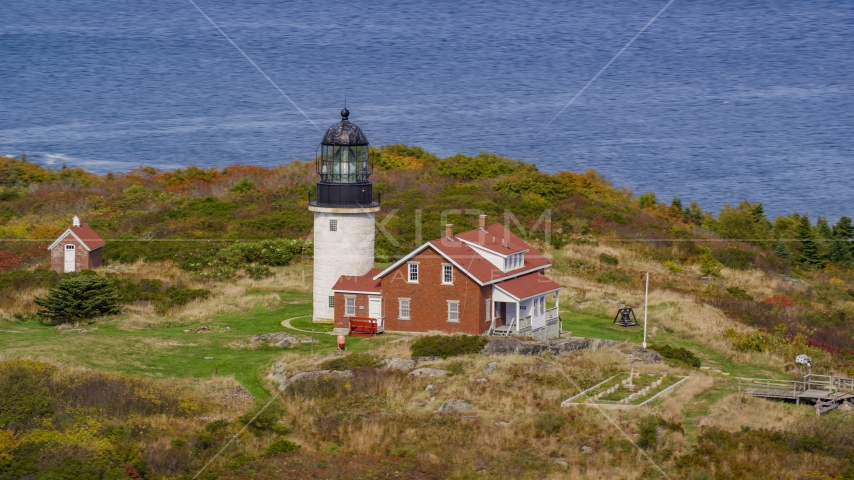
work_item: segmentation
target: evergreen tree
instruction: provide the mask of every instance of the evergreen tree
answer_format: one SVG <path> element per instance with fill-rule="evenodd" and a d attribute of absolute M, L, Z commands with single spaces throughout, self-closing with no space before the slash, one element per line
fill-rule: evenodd
<path fill-rule="evenodd" d="M 830 261 L 841 266 L 850 266 L 854 261 L 854 246 L 851 242 L 852 237 L 854 237 L 854 228 L 850 217 L 842 216 L 833 228 L 833 242 L 830 247 L 829 256 Z"/>
<path fill-rule="evenodd" d="M 780 238 L 774 243 L 773 249 L 773 253 L 780 258 L 789 259 L 791 258 L 791 254 L 787 246 L 786 241 Z"/>
<path fill-rule="evenodd" d="M 39 312 L 39 316 L 54 323 L 76 322 L 82 320 L 92 320 L 99 316 L 120 313 L 122 309 L 114 286 L 105 278 L 94 275 L 82 275 L 60 281 L 55 287 L 51 289 L 46 297 L 35 297 L 34 302 L 44 309 Z"/>
<path fill-rule="evenodd" d="M 825 216 L 819 216 L 814 230 L 817 244 L 819 250 L 819 254 L 822 259 L 829 259 L 831 254 L 830 251 L 833 238 L 833 234 Z"/>
<path fill-rule="evenodd" d="M 682 203 L 680 197 L 674 197 L 671 203 L 671 207 L 677 209 L 681 212 L 683 209 Z"/>
<path fill-rule="evenodd" d="M 798 261 L 800 265 L 806 268 L 814 268 L 821 267 L 823 263 L 811 224 L 807 215 L 804 215 L 801 219 L 798 228 L 798 236 L 801 243 L 801 249 Z"/>

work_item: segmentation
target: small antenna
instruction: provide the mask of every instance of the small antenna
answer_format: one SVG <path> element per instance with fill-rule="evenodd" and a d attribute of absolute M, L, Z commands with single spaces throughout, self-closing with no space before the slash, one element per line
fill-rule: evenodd
<path fill-rule="evenodd" d="M 345 110 L 347 107 L 347 93 L 345 89 Z"/>

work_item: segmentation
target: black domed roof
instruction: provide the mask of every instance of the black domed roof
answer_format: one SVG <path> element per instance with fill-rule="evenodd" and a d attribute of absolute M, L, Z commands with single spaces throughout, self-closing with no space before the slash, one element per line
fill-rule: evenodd
<path fill-rule="evenodd" d="M 356 125 L 348 121 L 349 112 L 346 108 L 341 111 L 342 121 L 331 126 L 326 132 L 321 143 L 325 145 L 348 146 L 357 146 L 368 145 L 369 143 L 363 131 Z"/>

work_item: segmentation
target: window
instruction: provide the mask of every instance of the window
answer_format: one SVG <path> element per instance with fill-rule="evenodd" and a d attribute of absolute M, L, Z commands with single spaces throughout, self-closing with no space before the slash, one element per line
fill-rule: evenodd
<path fill-rule="evenodd" d="M 442 264 L 442 284 L 453 285 L 453 266 L 449 264 Z"/>
<path fill-rule="evenodd" d="M 345 316 L 355 316 L 356 312 L 356 298 L 353 296 L 345 296 Z"/>
<path fill-rule="evenodd" d="M 337 232 L 338 231 L 337 226 L 338 228 L 338 223 L 337 219 L 330 219 L 329 224 L 329 230 L 333 232 Z"/>
<path fill-rule="evenodd" d="M 410 319 L 410 298 L 399 298 L 399 319 L 406 320 Z"/>
<path fill-rule="evenodd" d="M 334 308 L 334 296 L 329 296 L 328 299 L 328 307 L 330 308 Z"/>
<path fill-rule="evenodd" d="M 65 249 L 68 250 L 74 250 L 75 248 L 75 246 L 70 244 L 66 244 L 68 245 L 65 245 Z"/>
<path fill-rule="evenodd" d="M 459 301 L 448 301 L 448 322 L 459 322 Z"/>
<path fill-rule="evenodd" d="M 419 263 L 409 263 L 408 266 L 409 270 L 408 283 L 418 283 L 418 271 Z"/>
<path fill-rule="evenodd" d="M 486 323 L 491 321 L 490 316 L 491 318 L 491 309 L 492 305 L 491 303 L 491 299 L 487 298 L 485 301 L 485 319 Z"/>

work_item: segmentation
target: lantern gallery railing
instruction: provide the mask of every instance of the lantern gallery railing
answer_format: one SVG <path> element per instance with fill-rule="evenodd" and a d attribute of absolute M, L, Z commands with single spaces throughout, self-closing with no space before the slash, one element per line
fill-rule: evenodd
<path fill-rule="evenodd" d="M 326 184 L 318 183 L 316 191 L 308 190 L 308 201 L 310 205 L 321 207 L 344 207 L 359 208 L 380 206 L 381 202 L 381 192 L 372 192 L 372 184 Z"/>

